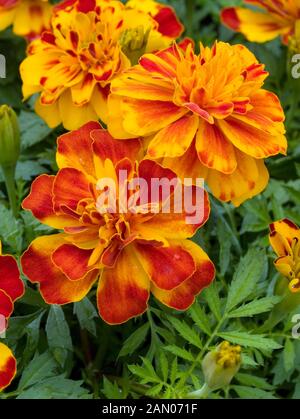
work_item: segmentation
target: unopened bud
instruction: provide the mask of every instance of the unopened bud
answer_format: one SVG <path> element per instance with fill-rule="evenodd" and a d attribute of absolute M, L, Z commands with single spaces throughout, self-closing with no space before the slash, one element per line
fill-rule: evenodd
<path fill-rule="evenodd" d="M 13 109 L 3 104 L 0 108 L 0 165 L 3 167 L 8 167 L 13 166 L 17 163 L 20 153 L 20 131 L 17 117 Z"/>
<path fill-rule="evenodd" d="M 205 379 L 207 385 L 211 390 L 215 390 L 226 387 L 229 385 L 233 378 L 237 373 L 240 368 L 241 364 L 241 347 L 232 345 L 228 342 L 224 341 L 213 351 L 209 352 L 205 357 L 202 363 L 202 366 Z"/>
<path fill-rule="evenodd" d="M 122 35 L 120 42 L 122 47 L 122 51 L 130 60 L 133 66 L 138 63 L 139 59 L 146 51 L 147 46 L 150 33 L 150 29 L 145 31 L 144 26 L 140 25 L 135 28 L 125 30 Z"/>

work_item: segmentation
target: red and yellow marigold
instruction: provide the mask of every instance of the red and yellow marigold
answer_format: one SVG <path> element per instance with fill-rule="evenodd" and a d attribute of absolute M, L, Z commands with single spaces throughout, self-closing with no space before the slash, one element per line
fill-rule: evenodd
<path fill-rule="evenodd" d="M 182 27 L 169 7 L 165 8 L 157 4 L 157 13 L 153 18 L 150 13 L 131 7 L 123 5 L 120 1 L 96 0 L 71 0 L 57 6 L 53 16 L 50 30 L 43 33 L 40 39 L 33 42 L 28 49 L 28 56 L 21 65 L 21 74 L 23 81 L 23 92 L 25 100 L 35 93 L 41 93 L 36 103 L 36 112 L 47 122 L 50 127 L 55 127 L 62 122 L 67 130 L 76 129 L 88 122 L 100 119 L 105 122 L 107 118 L 107 108 L 106 104 L 111 82 L 114 78 L 135 63 L 144 52 L 156 51 L 169 45 L 182 31 Z M 174 20 L 178 24 L 177 29 Z"/>
<path fill-rule="evenodd" d="M 292 293 L 300 293 L 300 228 L 287 218 L 276 222 L 270 225 L 270 242 L 279 259 L 275 261 L 275 268 L 285 277 L 289 280 L 289 288 Z"/>
<path fill-rule="evenodd" d="M 211 49 L 202 47 L 198 56 L 190 43 L 185 51 L 176 45 L 155 54 L 145 54 L 138 64 L 113 81 L 109 101 L 109 114 L 108 129 L 115 138 L 149 137 L 146 142 L 149 158 L 161 160 L 164 166 L 169 167 L 182 177 L 205 178 L 213 194 L 222 201 L 231 201 L 237 205 L 261 192 L 267 185 L 269 176 L 263 159 L 281 153 L 285 154 L 287 149 L 284 124 L 284 112 L 276 95 L 262 88 L 268 75 L 265 68 L 245 46 L 217 42 Z"/>
<path fill-rule="evenodd" d="M 0 0 L 0 30 L 4 30 L 13 24 L 13 30 L 15 34 L 26 37 L 30 39 L 34 38 L 39 35 L 40 35 L 43 30 L 49 29 L 52 10 L 52 6 L 48 0 Z"/>
<path fill-rule="evenodd" d="M 222 10 L 221 17 L 222 21 L 226 26 L 235 31 L 240 32 L 251 42 L 267 42 L 281 36 L 284 43 L 287 44 L 290 37 L 295 34 L 296 26 L 300 20 L 300 0 L 244 0 L 246 4 L 257 6 L 259 10 L 253 10 L 243 7 L 229 7 Z"/>
<path fill-rule="evenodd" d="M 193 303 L 195 296 L 213 280 L 215 271 L 213 264 L 201 248 L 189 240 L 209 217 L 209 204 L 207 194 L 204 195 L 204 218 L 193 224 L 186 224 L 186 213 L 168 214 L 152 211 L 153 207 L 161 208 L 162 196 L 155 202 L 138 202 L 145 210 L 134 213 L 118 210 L 114 212 L 101 212 L 99 197 L 104 191 L 97 186 L 100 180 L 106 178 L 118 180 L 121 170 L 126 170 L 128 183 L 139 176 L 149 184 L 153 178 L 173 180 L 177 175 L 155 162 L 147 159 L 138 162 L 142 153 L 140 140 L 116 141 L 94 121 L 77 130 L 59 137 L 57 159 L 59 171 L 56 176 L 42 175 L 34 181 L 30 194 L 23 203 L 23 208 L 31 211 L 41 222 L 63 232 L 35 239 L 22 257 L 22 269 L 32 283 L 39 283 L 41 294 L 47 303 L 61 305 L 79 301 L 86 296 L 94 284 L 98 283 L 97 300 L 100 315 L 108 324 L 119 324 L 143 313 L 147 308 L 150 292 L 165 305 L 180 310 L 185 310 Z M 198 188 L 192 187 L 191 191 L 194 195 Z"/>
<path fill-rule="evenodd" d="M 22 296 L 24 292 L 24 286 L 20 276 L 19 270 L 16 261 L 12 256 L 2 255 L 1 241 L 0 244 L 0 335 L 4 333 L 6 329 L 8 320 L 12 313 L 14 308 L 14 302 Z M 16 360 L 11 351 L 7 346 L 0 342 L 0 392 L 9 385 L 13 379 L 16 373 Z"/>

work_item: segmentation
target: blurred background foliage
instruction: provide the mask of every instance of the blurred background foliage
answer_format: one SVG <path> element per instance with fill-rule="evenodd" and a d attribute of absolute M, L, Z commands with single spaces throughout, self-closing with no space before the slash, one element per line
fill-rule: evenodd
<path fill-rule="evenodd" d="M 203 384 L 201 361 L 209 349 L 213 348 L 224 339 L 243 347 L 243 365 L 231 386 L 211 394 L 215 398 L 300 398 L 300 340 L 292 339 L 292 313 L 287 313 L 286 321 L 267 333 L 259 334 L 259 328 L 278 299 L 273 296 L 274 285 L 278 276 L 273 266 L 274 255 L 268 244 L 268 224 L 285 216 L 300 224 L 300 80 L 291 79 L 287 49 L 278 40 L 264 44 L 250 44 L 241 35 L 232 33 L 221 25 L 219 18 L 221 7 L 241 4 L 238 0 L 170 0 L 165 2 L 173 6 L 186 26 L 186 35 L 209 46 L 217 39 L 232 43 L 242 43 L 251 49 L 271 73 L 266 87 L 279 95 L 285 109 L 289 146 L 288 156 L 272 158 L 267 162 L 272 177 L 269 186 L 265 192 L 237 209 L 212 199 L 212 215 L 210 221 L 193 239 L 202 246 L 215 262 L 217 270 L 217 278 L 214 285 L 203 293 L 188 313 L 180 313 L 167 309 L 152 299 L 151 308 L 145 315 L 122 326 L 111 327 L 102 322 L 95 309 L 95 297 L 93 293 L 82 302 L 64 307 L 47 306 L 34 287 L 28 285 L 24 299 L 18 303 L 7 334 L 7 341 L 18 357 L 18 377 L 8 391 L 0 396 L 4 398 L 136 398 L 144 396 L 158 398 L 185 397 L 188 392 L 199 389 Z M 28 192 L 31 181 L 41 173 L 52 173 L 56 171 L 55 155 L 56 139 L 63 129 L 50 130 L 41 119 L 33 113 L 33 102 L 23 103 L 18 67 L 25 54 L 26 43 L 8 30 L 0 34 L 0 52 L 7 57 L 7 79 L 0 79 L 0 103 L 11 105 L 18 112 L 22 131 L 22 153 L 17 168 L 17 187 L 19 204 Z M 28 212 L 21 211 L 19 219 L 15 219 L 9 209 L 3 179 L 0 178 L 0 234 L 5 252 L 14 254 L 18 258 L 33 238 L 51 231 L 38 223 Z"/>

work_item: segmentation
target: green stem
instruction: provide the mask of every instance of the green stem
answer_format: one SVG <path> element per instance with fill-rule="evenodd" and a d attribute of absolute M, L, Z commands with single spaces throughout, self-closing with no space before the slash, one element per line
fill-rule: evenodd
<path fill-rule="evenodd" d="M 194 399 L 206 399 L 209 395 L 211 392 L 211 390 L 209 386 L 205 383 L 201 389 L 190 393 L 187 396 L 187 398 Z"/>
<path fill-rule="evenodd" d="M 15 176 L 15 172 L 16 166 L 14 165 L 12 166 L 2 166 L 3 173 L 5 181 L 7 191 L 10 205 L 12 211 L 15 218 L 19 217 L 18 216 L 18 206 L 16 197 Z"/>
<path fill-rule="evenodd" d="M 191 366 L 183 376 L 178 384 L 183 387 L 185 384 L 187 380 L 191 375 L 195 369 L 196 365 L 200 364 L 204 356 L 208 350 L 211 344 L 215 338 L 224 322 L 226 320 L 226 316 L 223 316 L 222 318 L 216 326 L 212 334 L 199 354 L 196 358 Z"/>
<path fill-rule="evenodd" d="M 186 0 L 186 15 L 188 24 L 187 25 L 187 35 L 191 37 L 192 37 L 193 33 L 194 19 L 194 8 L 195 4 L 194 0 Z"/>

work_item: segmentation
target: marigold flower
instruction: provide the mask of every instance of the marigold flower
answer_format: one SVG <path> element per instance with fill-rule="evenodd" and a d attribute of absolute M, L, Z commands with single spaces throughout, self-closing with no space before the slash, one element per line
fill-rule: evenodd
<path fill-rule="evenodd" d="M 18 266 L 15 260 L 12 256 L 6 255 L 2 255 L 2 249 L 0 241 L 0 315 L 5 317 L 7 321 L 13 312 L 14 306 L 14 302 L 21 297 L 24 293 L 24 285 L 20 277 Z M 0 330 L 0 334 L 4 332 L 4 330 Z"/>
<path fill-rule="evenodd" d="M 246 4 L 257 6 L 260 9 L 257 11 L 242 7 L 231 7 L 223 9 L 221 15 L 221 19 L 224 25 L 235 31 L 240 32 L 251 42 L 267 42 L 281 36 L 284 44 L 288 44 L 289 39 L 295 32 L 295 28 L 300 16 L 300 4 L 298 0 L 244 0 Z"/>
<path fill-rule="evenodd" d="M 15 358 L 12 352 L 5 344 L 1 343 L 0 344 L 0 392 L 10 385 L 16 374 L 17 368 L 17 363 Z"/>
<path fill-rule="evenodd" d="M 191 44 L 186 44 L 186 51 L 175 44 L 170 48 L 155 54 L 145 54 L 140 60 L 140 64 L 130 69 L 112 82 L 111 93 L 109 100 L 109 114 L 108 129 L 115 138 L 130 138 L 140 136 L 148 137 L 148 158 L 163 160 L 163 166 L 169 167 L 182 177 L 204 178 L 215 196 L 223 201 L 231 201 L 237 205 L 261 192 L 267 185 L 269 176 L 263 159 L 281 153 L 286 153 L 287 147 L 284 124 L 284 112 L 276 95 L 261 88 L 268 74 L 252 53 L 243 45 L 231 45 L 221 42 L 216 42 L 212 49 L 201 46 L 200 54 L 196 55 Z"/>
<path fill-rule="evenodd" d="M 153 211 L 152 207 L 161 208 L 163 197 L 149 203 L 140 200 L 137 213 L 121 210 L 120 201 L 116 211 L 101 211 L 109 204 L 112 191 L 108 191 L 108 203 L 99 204 L 99 198 L 107 189 L 101 183 L 104 178 L 119 180 L 123 169 L 128 173 L 124 181 L 131 182 L 138 177 L 144 179 L 148 185 L 153 178 L 175 180 L 177 176 L 171 171 L 150 160 L 138 162 L 142 149 L 139 139 L 124 141 L 116 141 L 94 121 L 77 130 L 59 137 L 57 159 L 59 171 L 56 176 L 42 175 L 34 181 L 30 194 L 23 202 L 24 209 L 29 209 L 42 223 L 64 232 L 35 239 L 22 257 L 22 267 L 29 280 L 40 285 L 40 291 L 45 301 L 50 304 L 64 304 L 79 301 L 85 297 L 94 284 L 98 281 L 97 302 L 100 315 L 108 324 L 119 324 L 143 313 L 147 308 L 150 292 L 165 305 L 183 311 L 192 304 L 196 295 L 213 280 L 215 271 L 213 264 L 201 248 L 188 240 L 207 221 L 209 214 L 208 194 L 204 195 L 204 218 L 193 224 L 186 224 L 186 212 L 169 214 Z M 192 196 L 197 192 L 197 187 L 191 187 Z"/>
<path fill-rule="evenodd" d="M 30 39 L 32 39 L 41 34 L 42 31 L 49 28 L 51 15 L 52 11 L 52 7 L 48 0 L 0 0 L 0 30 L 3 30 L 12 25 L 14 33 L 20 36 L 24 36 Z"/>
<path fill-rule="evenodd" d="M 78 1 L 68 1 L 56 7 L 49 31 L 44 32 L 41 38 L 30 45 L 28 51 L 28 56 L 21 65 L 21 74 L 23 81 L 23 94 L 25 99 L 38 92 L 40 96 L 36 103 L 36 112 L 47 122 L 50 127 L 55 127 L 62 122 L 65 128 L 69 130 L 77 129 L 87 122 L 100 119 L 104 122 L 107 120 L 107 98 L 112 80 L 123 71 L 136 63 L 145 52 L 157 51 L 168 46 L 174 38 L 174 17 L 164 19 L 165 14 L 157 21 L 157 15 L 153 18 L 151 14 L 129 6 L 124 6 L 120 1 L 96 0 Z M 166 8 L 162 8 L 158 15 Z"/>
<path fill-rule="evenodd" d="M 12 256 L 2 255 L 2 247 L 0 241 L 0 321 L 0 334 L 6 331 L 7 322 L 13 311 L 14 307 L 14 302 L 22 296 L 24 292 L 24 286 L 20 276 L 19 270 L 16 261 Z M 0 343 L 0 392 L 9 385 L 13 379 L 16 373 L 16 360 L 11 351 L 6 345 Z M 4 319 L 4 324 L 2 321 Z"/>
<path fill-rule="evenodd" d="M 275 268 L 285 277 L 289 280 L 289 288 L 292 293 L 300 293 L 300 229 L 292 221 L 285 219 L 276 222 L 270 225 L 270 242 L 279 259 L 275 261 Z"/>

